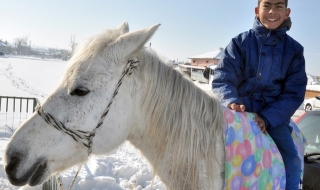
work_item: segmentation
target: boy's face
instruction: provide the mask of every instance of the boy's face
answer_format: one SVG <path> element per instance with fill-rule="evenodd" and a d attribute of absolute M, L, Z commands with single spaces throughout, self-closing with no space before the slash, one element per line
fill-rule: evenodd
<path fill-rule="evenodd" d="M 286 7 L 284 0 L 262 0 L 259 5 L 259 6 L 255 8 L 255 12 L 256 16 L 265 27 L 271 30 L 274 29 L 278 28 L 282 23 L 282 22 L 288 18 L 290 13 L 290 9 Z"/>

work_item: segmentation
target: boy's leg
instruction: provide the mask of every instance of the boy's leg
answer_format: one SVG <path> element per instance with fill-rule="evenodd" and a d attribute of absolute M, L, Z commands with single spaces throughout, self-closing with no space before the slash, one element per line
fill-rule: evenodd
<path fill-rule="evenodd" d="M 268 131 L 268 135 L 269 134 L 276 144 L 282 156 L 284 162 L 286 173 L 286 190 L 298 190 L 299 188 L 301 169 L 301 162 L 292 137 L 291 135 L 292 129 L 288 124 L 283 124 L 281 125 L 273 128 L 269 130 Z"/>

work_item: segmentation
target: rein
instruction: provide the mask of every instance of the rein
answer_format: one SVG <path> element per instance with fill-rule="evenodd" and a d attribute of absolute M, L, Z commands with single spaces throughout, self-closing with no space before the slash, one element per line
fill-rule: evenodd
<path fill-rule="evenodd" d="M 63 132 L 67 134 L 72 137 L 75 141 L 80 143 L 86 147 L 88 148 L 88 154 L 89 156 L 92 151 L 92 142 L 93 138 L 95 135 L 97 130 L 103 123 L 104 119 L 108 113 L 111 106 L 115 97 L 117 94 L 120 86 L 121 86 L 123 79 L 125 75 L 131 75 L 133 71 L 133 69 L 137 67 L 140 61 L 128 60 L 127 64 L 118 82 L 115 90 L 109 103 L 107 107 L 103 113 L 97 125 L 93 131 L 85 131 L 73 129 L 70 129 L 66 128 L 64 124 L 55 118 L 49 113 L 45 112 L 42 108 L 38 102 L 38 104 L 35 110 L 46 122 L 48 124 L 52 126 L 58 130 Z M 72 182 L 68 189 L 71 189 L 76 178 L 81 168 L 81 166 L 80 166 Z"/>

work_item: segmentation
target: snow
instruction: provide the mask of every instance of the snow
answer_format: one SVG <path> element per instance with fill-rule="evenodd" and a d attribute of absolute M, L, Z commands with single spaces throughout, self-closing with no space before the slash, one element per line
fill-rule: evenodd
<path fill-rule="evenodd" d="M 107 155 L 99 156 L 90 156 L 89 160 L 83 165 L 72 189 L 87 189 L 129 190 L 166 190 L 165 186 L 157 176 L 153 179 L 154 174 L 148 162 L 137 149 L 132 146 L 129 142 L 125 142 L 117 149 Z M 0 96 L 35 97 L 41 101 L 50 93 L 58 82 L 67 63 L 68 62 L 57 60 L 43 60 L 35 58 L 19 58 L 10 57 L 8 58 L 0 58 Z M 16 187 L 11 185 L 6 178 L 2 161 L 5 148 L 11 133 L 4 125 L 10 125 L 15 129 L 32 113 L 6 113 L 1 108 L 0 115 L 0 190 L 4 189 L 8 190 L 25 189 L 41 189 L 41 186 L 33 187 Z M 70 185 L 77 170 L 76 166 L 60 174 L 65 189 Z M 198 86 L 209 93 L 211 92 L 210 85 L 202 83 L 194 82 Z M 301 108 L 299 113 L 293 116 L 297 118 L 304 109 Z"/>
<path fill-rule="evenodd" d="M 211 58 L 216 59 L 220 59 L 223 53 L 223 49 L 220 49 L 220 50 L 209 52 L 199 55 L 188 57 L 190 59 L 213 59 Z"/>
<path fill-rule="evenodd" d="M 320 85 L 307 85 L 306 89 L 309 90 L 314 91 L 318 91 L 320 95 Z"/>

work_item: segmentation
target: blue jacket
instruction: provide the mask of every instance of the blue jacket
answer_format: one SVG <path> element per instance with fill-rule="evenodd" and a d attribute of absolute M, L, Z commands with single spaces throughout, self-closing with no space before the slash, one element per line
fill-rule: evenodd
<path fill-rule="evenodd" d="M 288 123 L 291 117 L 304 100 L 307 81 L 305 70 L 305 60 L 303 54 L 303 47 L 286 33 L 291 27 L 291 21 L 289 17 L 278 29 L 270 30 L 264 27 L 256 17 L 253 29 L 252 29 L 233 38 L 224 51 L 224 54 L 220 60 L 218 66 L 215 70 L 212 85 L 213 92 L 221 101 L 222 105 L 226 106 L 231 103 L 244 104 L 247 112 L 253 112 L 259 114 L 266 122 L 267 128 L 279 126 L 284 123 Z"/>

